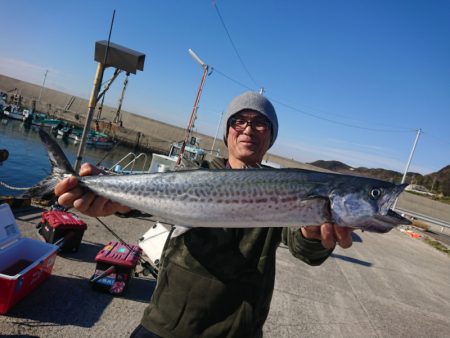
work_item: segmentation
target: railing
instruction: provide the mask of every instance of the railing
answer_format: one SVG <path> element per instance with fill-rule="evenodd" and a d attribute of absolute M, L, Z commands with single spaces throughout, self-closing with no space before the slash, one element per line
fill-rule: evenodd
<path fill-rule="evenodd" d="M 121 159 L 110 168 L 109 169 L 110 171 L 114 171 L 120 164 L 126 160 L 131 157 L 131 160 L 120 169 L 120 171 L 124 171 L 126 169 L 131 166 L 131 169 L 129 169 L 129 173 L 132 173 L 134 169 L 135 164 L 138 159 L 144 157 L 144 162 L 142 166 L 142 171 L 145 171 L 145 166 L 147 162 L 148 158 L 146 154 L 144 153 L 140 153 L 137 157 L 134 153 L 130 152 Z"/>
<path fill-rule="evenodd" d="M 425 215 L 409 210 L 401 208 L 396 207 L 395 210 L 401 213 L 403 213 L 425 221 L 427 221 L 437 225 L 441 226 L 441 232 L 445 231 L 444 230 L 444 227 L 450 228 L 450 223 L 442 220 Z"/>

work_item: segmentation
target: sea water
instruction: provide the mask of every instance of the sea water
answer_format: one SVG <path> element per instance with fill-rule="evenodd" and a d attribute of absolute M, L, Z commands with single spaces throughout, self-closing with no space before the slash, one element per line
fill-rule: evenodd
<path fill-rule="evenodd" d="M 1 184 L 2 182 L 10 186 L 19 188 L 30 187 L 49 175 L 51 171 L 51 165 L 48 158 L 46 150 L 39 137 L 37 127 L 27 127 L 23 122 L 6 118 L 0 119 L 0 149 L 5 149 L 9 152 L 9 156 L 7 160 L 0 164 L 0 196 L 19 196 L 24 190 L 15 190 L 7 188 Z M 99 164 L 107 168 L 112 167 L 132 150 L 119 144 L 111 150 L 98 149 L 87 147 L 83 157 L 82 163 L 89 162 L 93 164 Z M 72 139 L 66 140 L 55 137 L 55 138 L 72 165 L 75 164 L 76 155 L 78 151 L 78 144 L 74 144 Z M 148 169 L 152 155 L 148 154 L 146 162 L 144 156 L 134 164 L 134 170 L 142 170 L 143 166 Z M 132 155 L 120 165 L 123 167 L 132 159 Z M 50 134 L 50 130 L 46 129 Z"/>

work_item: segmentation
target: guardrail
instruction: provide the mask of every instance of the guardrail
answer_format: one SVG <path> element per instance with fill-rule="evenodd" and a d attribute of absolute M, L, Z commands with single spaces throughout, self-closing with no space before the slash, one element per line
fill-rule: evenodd
<path fill-rule="evenodd" d="M 430 222 L 435 224 L 441 226 L 441 232 L 443 232 L 444 231 L 444 227 L 449 228 L 450 228 L 450 223 L 442 220 L 438 219 L 425 215 L 409 210 L 401 208 L 396 207 L 394 210 L 400 213 L 403 213 L 416 218 L 420 218 L 422 220 Z"/>

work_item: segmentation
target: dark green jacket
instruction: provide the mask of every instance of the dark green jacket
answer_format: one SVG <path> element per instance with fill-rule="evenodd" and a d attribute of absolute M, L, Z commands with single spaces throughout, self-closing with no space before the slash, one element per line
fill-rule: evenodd
<path fill-rule="evenodd" d="M 193 228 L 182 235 L 171 239 L 166 245 L 155 291 L 142 319 L 142 325 L 152 332 L 163 337 L 262 337 L 262 328 L 268 314 L 274 286 L 275 274 L 276 250 L 282 240 L 287 245 L 292 254 L 310 265 L 320 265 L 332 252 L 324 248 L 319 242 L 304 239 L 299 232 L 288 228 L 241 228 L 237 229 Z"/>

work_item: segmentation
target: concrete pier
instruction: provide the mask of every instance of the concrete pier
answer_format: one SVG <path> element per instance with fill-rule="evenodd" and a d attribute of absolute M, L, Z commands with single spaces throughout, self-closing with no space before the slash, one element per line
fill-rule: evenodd
<path fill-rule="evenodd" d="M 270 313 L 264 329 L 265 337 L 448 337 L 450 329 L 450 257 L 423 242 L 395 229 L 386 234 L 379 234 L 355 232 L 353 246 L 346 250 L 337 248 L 333 254 L 321 267 L 311 267 L 294 258 L 285 247 L 279 247 L 277 254 L 277 271 L 275 289 Z M 122 298 L 92 290 L 88 281 L 95 269 L 94 255 L 109 241 L 116 239 L 95 219 L 81 215 L 88 225 L 79 252 L 57 256 L 52 276 L 19 303 L 6 315 L 0 316 L 0 333 L 7 336 L 40 337 L 127 337 L 138 324 L 155 285 L 154 278 L 141 276 L 134 279 L 128 292 Z M 139 238 L 155 221 L 151 218 L 127 219 L 110 216 L 102 220 L 128 243 L 135 244 Z M 15 214 L 23 236 L 39 239 L 35 226 L 40 221 L 41 208 L 30 208 Z"/>

